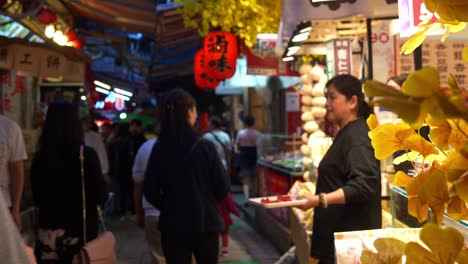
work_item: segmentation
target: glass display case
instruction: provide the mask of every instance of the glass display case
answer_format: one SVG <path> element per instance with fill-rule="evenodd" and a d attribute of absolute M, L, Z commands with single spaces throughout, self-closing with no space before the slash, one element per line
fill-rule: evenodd
<path fill-rule="evenodd" d="M 270 167 L 286 174 L 295 173 L 301 174 L 303 169 L 302 160 L 302 155 L 300 151 L 300 147 L 302 143 L 300 137 L 293 135 L 284 135 L 262 134 L 257 140 L 258 163 L 264 166 Z"/>

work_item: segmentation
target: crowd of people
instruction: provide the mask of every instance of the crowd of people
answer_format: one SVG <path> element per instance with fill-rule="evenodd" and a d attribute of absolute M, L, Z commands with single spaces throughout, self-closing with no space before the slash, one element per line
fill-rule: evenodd
<path fill-rule="evenodd" d="M 210 117 L 210 130 L 202 135 L 197 128 L 197 105 L 195 99 L 183 89 L 173 89 L 162 103 L 157 136 L 145 137 L 141 122 L 137 119 L 121 124 L 104 124 L 97 131 L 92 118 L 80 118 L 74 106 L 66 101 L 56 101 L 49 106 L 32 161 L 30 176 L 35 205 L 39 210 L 39 227 L 33 253 L 37 263 L 76 263 L 78 254 L 84 244 L 98 235 L 98 205 L 105 205 L 105 214 L 125 220 L 134 215 L 138 226 L 144 229 L 154 263 L 217 263 L 219 255 L 228 255 L 229 227 L 232 223 L 231 214 L 240 215 L 230 195 L 230 176 L 235 169 L 242 180 L 245 201 L 256 195 L 252 191 L 257 180 L 257 138 L 261 132 L 254 129 L 254 119 L 250 116 L 243 117 L 244 128 L 233 139 L 223 129 L 223 121 L 217 116 Z M 322 263 L 336 262 L 333 240 L 333 232 L 381 228 L 380 177 L 379 163 L 374 157 L 365 120 L 371 111 L 364 98 L 359 80 L 349 75 L 340 75 L 331 79 L 326 86 L 328 120 L 337 124 L 340 129 L 331 147 L 318 167 L 317 193 L 303 196 L 308 202 L 301 209 L 315 208 L 311 256 Z M 25 247 L 17 232 L 21 227 L 19 211 L 24 179 L 23 161 L 27 158 L 20 128 L 12 121 L 0 115 L 0 171 L 0 219 L 11 227 L 0 230 L 8 236 L 11 249 L 0 247 L 0 251 L 15 259 L 28 258 L 26 251 L 12 249 L 16 245 Z M 82 217 L 84 208 L 88 217 Z M 84 205 L 83 194 L 87 198 Z"/>

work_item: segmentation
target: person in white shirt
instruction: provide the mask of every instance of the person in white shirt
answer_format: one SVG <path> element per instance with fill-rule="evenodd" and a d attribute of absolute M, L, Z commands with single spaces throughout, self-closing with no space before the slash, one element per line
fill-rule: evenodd
<path fill-rule="evenodd" d="M 12 216 L 19 230 L 21 230 L 20 211 L 20 207 L 24 185 L 24 162 L 27 158 L 22 132 L 18 124 L 2 115 L 0 115 L 0 186 L 6 206 L 10 209 Z"/>
<path fill-rule="evenodd" d="M 147 166 L 153 147 L 156 141 L 156 137 L 147 141 L 138 149 L 132 170 L 132 175 L 134 182 L 134 199 L 136 214 L 137 225 L 145 230 L 145 235 L 148 242 L 150 244 L 153 263 L 157 264 L 166 263 L 161 244 L 161 234 L 158 228 L 158 226 L 160 211 L 152 206 L 145 198 L 143 194 L 143 184 Z"/>
<path fill-rule="evenodd" d="M 93 124 L 93 120 L 89 117 L 85 117 L 82 119 L 82 123 L 85 137 L 84 140 L 85 145 L 90 147 L 95 150 L 98 155 L 101 167 L 102 173 L 107 183 L 109 183 L 110 179 L 108 174 L 109 172 L 109 166 L 108 157 L 105 145 L 100 134 L 92 130 L 91 128 Z"/>
<path fill-rule="evenodd" d="M 2 188 L 0 191 L 0 235 L 1 239 L 0 248 L 1 263 L 20 263 L 22 264 L 33 263 L 33 254 L 29 257 L 27 252 L 26 247 L 14 222 L 9 212 L 6 201 L 5 201 Z"/>
<path fill-rule="evenodd" d="M 215 146 L 218 153 L 227 172 L 229 172 L 230 160 L 231 156 L 232 148 L 231 140 L 228 134 L 220 129 L 222 124 L 221 123 L 221 119 L 216 116 L 212 116 L 210 119 L 210 131 L 204 134 L 203 138 L 208 140 L 212 142 Z"/>
<path fill-rule="evenodd" d="M 258 179 L 256 166 L 257 160 L 257 139 L 260 134 L 261 133 L 252 127 L 254 127 L 255 119 L 249 115 L 243 118 L 244 129 L 240 130 L 237 134 L 235 142 L 235 151 L 238 153 L 239 157 L 238 165 L 240 169 L 239 171 L 239 175 L 242 179 L 244 196 L 247 205 L 248 200 L 251 194 L 250 191 L 256 192 L 258 184 L 257 183 Z"/>

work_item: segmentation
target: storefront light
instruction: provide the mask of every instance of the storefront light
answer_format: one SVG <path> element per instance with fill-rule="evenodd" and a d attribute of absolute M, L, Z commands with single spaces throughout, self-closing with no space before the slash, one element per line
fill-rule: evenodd
<path fill-rule="evenodd" d="M 120 94 L 125 95 L 130 97 L 134 95 L 132 93 L 122 89 L 114 87 L 114 91 Z"/>
<path fill-rule="evenodd" d="M 55 32 L 55 28 L 54 25 L 48 25 L 45 29 L 45 36 L 49 38 L 55 37 L 54 36 Z"/>
<path fill-rule="evenodd" d="M 301 42 L 307 40 L 309 37 L 309 32 L 304 32 L 306 33 L 300 33 L 294 36 L 292 40 L 292 42 Z"/>
<path fill-rule="evenodd" d="M 283 57 L 282 60 L 283 61 L 285 62 L 294 60 L 294 58 L 292 57 Z"/>
<path fill-rule="evenodd" d="M 127 118 L 127 114 L 126 113 L 122 113 L 119 115 L 120 119 L 126 119 Z"/>
<path fill-rule="evenodd" d="M 105 94 L 109 94 L 109 91 L 105 89 L 99 87 L 95 87 L 95 91 Z"/>
<path fill-rule="evenodd" d="M 96 85 L 108 90 L 112 89 L 111 88 L 111 86 L 102 82 L 101 82 L 97 80 L 96 79 L 93 83 Z"/>
<path fill-rule="evenodd" d="M 295 54 L 300 48 L 300 46 L 294 46 L 292 47 L 288 47 L 288 48 L 287 52 L 286 57 L 289 57 Z"/>

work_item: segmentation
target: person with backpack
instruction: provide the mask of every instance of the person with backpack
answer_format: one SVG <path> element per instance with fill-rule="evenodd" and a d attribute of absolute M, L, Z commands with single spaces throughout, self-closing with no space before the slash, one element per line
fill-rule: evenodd
<path fill-rule="evenodd" d="M 225 132 L 221 130 L 222 124 L 221 119 L 216 116 L 211 116 L 209 126 L 210 131 L 204 134 L 202 138 L 209 140 L 214 144 L 223 164 L 224 167 L 229 176 L 230 171 L 231 155 L 232 155 L 233 147 L 231 143 L 231 139 L 229 135 Z"/>

